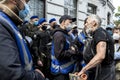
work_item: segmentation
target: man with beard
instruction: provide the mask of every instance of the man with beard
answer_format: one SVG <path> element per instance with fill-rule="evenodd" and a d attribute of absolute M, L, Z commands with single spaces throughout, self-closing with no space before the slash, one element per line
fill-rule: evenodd
<path fill-rule="evenodd" d="M 31 55 L 29 50 L 24 39 L 21 34 L 17 26 L 21 24 L 22 24 L 23 21 L 21 20 L 23 19 L 27 16 L 30 10 L 28 4 L 27 4 L 29 0 L 4 0 L 0 5 L 0 77 L 1 75 L 0 80 L 44 80 L 43 76 L 40 70 L 36 69 L 34 71 L 33 67 Z"/>
<path fill-rule="evenodd" d="M 86 43 L 85 42 L 85 47 L 83 53 L 83 57 L 86 63 L 86 66 L 84 67 L 83 68 L 78 74 L 79 76 L 84 73 L 87 72 L 88 72 L 89 78 L 88 80 L 115 80 L 115 76 L 114 59 L 114 43 L 112 37 L 108 34 L 106 30 L 104 30 L 101 26 L 100 28 L 101 24 L 101 20 L 99 16 L 95 15 L 91 15 L 90 17 L 89 15 L 85 24 L 86 28 L 85 30 L 87 34 L 91 36 L 90 40 L 88 37 L 87 39 L 88 44 Z"/>

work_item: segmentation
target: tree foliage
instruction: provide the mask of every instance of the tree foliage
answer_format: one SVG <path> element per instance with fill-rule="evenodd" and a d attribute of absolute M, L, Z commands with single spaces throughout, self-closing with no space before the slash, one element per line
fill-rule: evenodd
<path fill-rule="evenodd" d="M 114 21 L 114 22 L 117 27 L 120 23 L 120 6 L 118 7 L 118 11 L 119 12 L 115 13 L 115 17 L 118 19 Z"/>
<path fill-rule="evenodd" d="M 114 23 L 117 27 L 120 23 L 120 20 L 115 20 Z"/>

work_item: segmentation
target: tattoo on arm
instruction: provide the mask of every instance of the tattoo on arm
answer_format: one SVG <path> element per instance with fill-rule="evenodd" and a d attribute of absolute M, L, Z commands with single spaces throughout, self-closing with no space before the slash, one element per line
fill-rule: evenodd
<path fill-rule="evenodd" d="M 105 42 L 101 44 L 101 47 L 106 47 L 106 43 Z"/>

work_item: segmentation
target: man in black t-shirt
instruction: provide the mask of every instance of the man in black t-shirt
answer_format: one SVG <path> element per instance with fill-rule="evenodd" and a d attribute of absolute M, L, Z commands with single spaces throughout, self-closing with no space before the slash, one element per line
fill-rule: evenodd
<path fill-rule="evenodd" d="M 86 33 L 89 35 L 91 35 L 91 37 L 87 39 L 87 44 L 85 44 L 84 52 L 83 53 L 83 57 L 87 65 L 78 73 L 79 76 L 84 73 L 87 72 L 88 72 L 89 78 L 88 76 L 89 80 L 115 80 L 115 76 L 114 59 L 114 43 L 112 38 L 101 26 L 100 28 L 101 24 L 101 18 L 100 20 L 99 16 L 95 15 L 90 15 L 92 16 L 89 16 L 85 25 L 86 27 Z"/>

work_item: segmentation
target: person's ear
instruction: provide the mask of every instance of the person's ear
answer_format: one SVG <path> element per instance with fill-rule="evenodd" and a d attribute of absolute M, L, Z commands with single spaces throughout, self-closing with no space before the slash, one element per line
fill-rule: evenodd
<path fill-rule="evenodd" d="M 66 21 L 67 20 L 63 20 L 64 25 Z"/>
<path fill-rule="evenodd" d="M 65 24 L 65 20 L 63 20 L 61 24 L 64 26 Z"/>
<path fill-rule="evenodd" d="M 92 24 L 93 26 L 97 26 L 97 24 L 95 20 L 94 20 Z"/>

